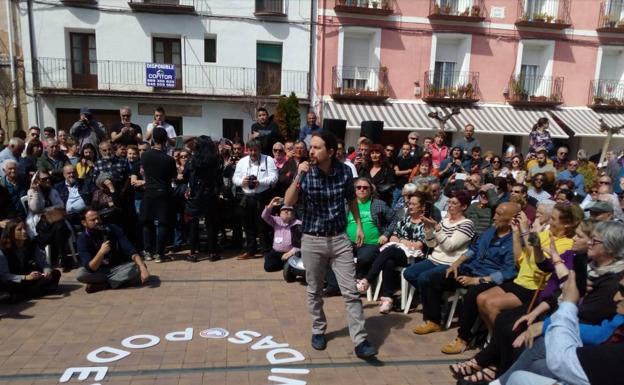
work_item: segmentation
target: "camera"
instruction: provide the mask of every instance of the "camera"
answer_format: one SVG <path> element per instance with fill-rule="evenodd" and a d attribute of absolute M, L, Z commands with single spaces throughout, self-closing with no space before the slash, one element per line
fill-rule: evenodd
<path fill-rule="evenodd" d="M 259 183 L 256 176 L 254 175 L 249 175 L 248 178 L 248 187 L 251 189 L 255 189 L 258 185 Z"/>
<path fill-rule="evenodd" d="M 537 233 L 533 232 L 531 232 L 528 237 L 528 242 L 530 246 L 539 247 L 541 246 L 539 238 Z"/>

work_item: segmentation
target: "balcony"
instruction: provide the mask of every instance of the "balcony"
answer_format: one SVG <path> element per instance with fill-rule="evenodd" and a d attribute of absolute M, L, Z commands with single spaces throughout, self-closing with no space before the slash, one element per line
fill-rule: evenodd
<path fill-rule="evenodd" d="M 593 109 L 610 110 L 624 110 L 624 83 L 619 80 L 614 80 L 600 79 L 598 80 L 592 80 L 590 83 L 589 97 L 588 106 Z"/>
<path fill-rule="evenodd" d="M 510 78 L 508 99 L 508 103 L 513 106 L 542 107 L 553 107 L 563 103 L 562 97 L 563 81 L 563 77 L 529 76 L 520 75 Z"/>
<path fill-rule="evenodd" d="M 467 22 L 481 22 L 485 20 L 486 15 L 484 1 L 482 0 L 430 0 L 428 19 L 433 20 L 447 20 Z"/>
<path fill-rule="evenodd" d="M 94 75 L 87 75 L 94 78 L 92 82 L 78 82 L 77 80 L 86 75 L 73 73 L 71 60 L 60 58 L 37 58 L 37 66 L 39 83 L 37 89 L 41 93 L 86 94 L 128 94 L 146 96 L 155 95 L 159 96 L 166 95 L 204 95 L 242 98 L 256 96 L 278 96 L 266 93 L 267 88 L 261 83 L 262 74 L 255 68 L 215 66 L 211 65 L 176 65 L 176 79 L 180 85 L 179 89 L 165 89 L 146 86 L 146 62 L 103 60 L 92 61 L 88 70 Z M 293 92 L 300 98 L 308 99 L 308 73 L 304 71 L 282 70 L 279 78 L 272 82 L 279 82 L 280 94 L 287 95 Z M 275 89 L 275 84 L 272 84 L 271 89 Z"/>
<path fill-rule="evenodd" d="M 518 0 L 518 13 L 519 17 L 515 24 L 518 27 L 524 27 L 541 28 L 561 30 L 568 28 L 572 25 L 570 15 L 570 0 Z"/>
<path fill-rule="evenodd" d="M 88 6 L 97 4 L 98 0 L 61 0 L 62 3 L 66 5 Z"/>
<path fill-rule="evenodd" d="M 447 72 L 437 73 L 433 71 L 426 71 L 425 76 L 424 88 L 425 92 L 422 100 L 428 103 L 463 104 L 468 104 L 478 102 L 480 94 L 478 85 L 479 83 L 479 72 Z"/>
<path fill-rule="evenodd" d="M 335 66 L 332 72 L 332 81 L 333 87 L 331 96 L 335 100 L 353 100 L 376 101 L 382 101 L 388 98 L 388 69 L 385 67 L 376 68 L 360 67 L 339 67 Z"/>
<path fill-rule="evenodd" d="M 285 8 L 284 0 L 255 0 L 255 8 L 254 15 L 262 17 L 265 16 L 278 16 L 282 17 L 287 15 Z"/>
<path fill-rule="evenodd" d="M 601 7 L 597 32 L 624 33 L 624 17 L 623 10 L 624 2 L 620 0 L 611 0 L 610 2 L 601 2 Z"/>
<path fill-rule="evenodd" d="M 390 15 L 394 13 L 394 0 L 336 0 L 334 10 L 337 12 L 356 13 L 374 15 Z"/>
<path fill-rule="evenodd" d="M 134 11 L 141 12 L 162 13 L 185 14 L 196 14 L 196 3 L 200 0 L 130 0 L 128 3 L 129 7 Z"/>

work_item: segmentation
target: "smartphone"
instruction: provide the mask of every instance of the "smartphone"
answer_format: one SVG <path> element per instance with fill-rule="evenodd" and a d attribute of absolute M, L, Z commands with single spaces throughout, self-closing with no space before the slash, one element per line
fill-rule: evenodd
<path fill-rule="evenodd" d="M 432 218 L 432 210 L 433 206 L 432 202 L 425 202 L 425 206 L 423 214 L 426 218 Z"/>
<path fill-rule="evenodd" d="M 467 178 L 467 174 L 463 173 L 458 173 L 456 174 L 455 175 L 455 180 L 466 180 Z"/>

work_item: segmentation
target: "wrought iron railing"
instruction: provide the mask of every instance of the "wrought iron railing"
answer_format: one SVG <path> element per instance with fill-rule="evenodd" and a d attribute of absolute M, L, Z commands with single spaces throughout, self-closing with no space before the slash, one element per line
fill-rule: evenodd
<path fill-rule="evenodd" d="M 429 11 L 429 16 L 447 16 L 479 18 L 484 18 L 486 14 L 484 0 L 430 0 Z"/>
<path fill-rule="evenodd" d="M 385 67 L 344 67 L 334 66 L 332 73 L 332 82 L 333 86 L 332 93 L 333 96 L 352 97 L 364 98 L 369 97 L 373 98 L 388 97 L 388 69 Z"/>
<path fill-rule="evenodd" d="M 480 96 L 479 85 L 479 72 L 462 72 L 426 71 L 424 85 L 424 99 L 434 99 L 443 98 L 453 100 L 462 100 L 471 101 L 478 100 Z"/>
<path fill-rule="evenodd" d="M 179 91 L 195 94 L 234 96 L 256 95 L 258 91 L 262 93 L 257 84 L 257 68 L 219 66 L 211 65 L 178 65 L 176 71 L 181 78 L 176 80 L 181 82 L 182 87 Z M 86 89 L 113 91 L 153 92 L 160 92 L 164 90 L 146 86 L 146 63 L 135 61 L 97 60 L 95 74 L 96 80 L 93 86 Z M 54 89 L 79 89 L 73 85 L 74 79 L 71 60 L 60 58 L 40 58 L 37 61 L 39 88 Z M 308 98 L 308 75 L 307 71 L 282 70 L 280 79 L 281 85 L 281 94 L 288 94 L 293 91 L 300 98 Z"/>
<path fill-rule="evenodd" d="M 599 16 L 598 29 L 612 29 L 616 30 L 619 29 L 624 31 L 624 1 L 620 0 L 611 0 L 607 1 L 603 1 L 601 4 L 601 8 Z"/>
<path fill-rule="evenodd" d="M 284 0 L 255 0 L 255 14 L 265 14 L 282 15 L 286 14 Z"/>
<path fill-rule="evenodd" d="M 557 104 L 562 103 L 563 77 L 529 76 L 518 75 L 511 77 L 509 85 L 509 96 L 510 102 L 545 103 Z"/>
<path fill-rule="evenodd" d="M 617 107 L 624 107 L 624 82 L 617 80 L 599 79 L 590 81 L 590 91 L 588 104 L 594 106 Z"/>
<path fill-rule="evenodd" d="M 531 23 L 540 23 L 542 26 L 550 24 L 554 26 L 566 26 L 571 24 L 570 13 L 570 0 L 518 0 L 518 20 L 516 24 Z"/>
<path fill-rule="evenodd" d="M 394 4 L 394 0 L 336 0 L 335 4 L 336 10 L 341 11 L 355 12 L 374 13 L 392 13 L 395 7 Z"/>

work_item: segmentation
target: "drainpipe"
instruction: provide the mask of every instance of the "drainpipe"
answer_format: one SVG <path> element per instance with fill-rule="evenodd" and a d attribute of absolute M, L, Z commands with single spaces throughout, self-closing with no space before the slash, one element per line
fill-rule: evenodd
<path fill-rule="evenodd" d="M 15 60 L 14 49 L 13 24 L 11 1 L 7 0 L 6 5 L 6 9 L 8 20 L 8 29 L 9 49 L 10 71 L 10 75 L 12 94 L 12 101 L 14 112 L 14 116 L 16 123 L 16 128 L 21 128 L 21 122 L 18 103 L 17 89 Z M 8 115 L 7 118 L 7 127 L 8 125 Z"/>
<path fill-rule="evenodd" d="M 39 86 L 38 65 L 36 59 L 36 51 L 34 37 L 34 28 L 33 19 L 32 4 L 32 0 L 28 0 L 27 6 L 28 12 L 29 36 L 31 63 L 32 73 L 33 91 Z M 35 124 L 40 127 L 40 116 L 38 96 L 37 96 L 36 92 L 33 92 L 34 105 L 35 111 Z"/>
<path fill-rule="evenodd" d="M 323 25 L 322 26 L 321 57 L 320 76 L 320 85 L 319 89 L 321 90 L 321 96 L 319 113 L 319 117 L 322 123 L 323 118 L 324 108 L 324 101 L 323 101 L 325 78 L 325 53 L 326 47 L 325 49 L 326 21 L 326 0 L 323 0 L 322 21 Z"/>
<path fill-rule="evenodd" d="M 316 97 L 316 91 L 314 85 L 316 82 L 316 66 L 315 68 L 316 59 L 315 55 L 316 51 L 316 12 L 315 1 L 311 0 L 310 17 L 310 43 L 309 45 L 310 49 L 309 56 L 310 54 L 309 63 L 310 71 L 310 75 L 308 79 L 308 96 L 313 109 L 314 105 L 314 101 Z"/>

